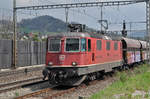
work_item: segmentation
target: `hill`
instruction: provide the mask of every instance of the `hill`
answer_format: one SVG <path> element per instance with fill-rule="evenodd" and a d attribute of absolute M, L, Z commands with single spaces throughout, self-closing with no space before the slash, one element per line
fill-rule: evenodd
<path fill-rule="evenodd" d="M 59 19 L 55 18 L 51 16 L 49 16 L 45 15 L 47 16 L 41 16 L 30 19 L 24 19 L 19 23 L 18 24 L 18 25 L 20 28 L 22 32 L 64 32 L 66 29 L 66 23 Z"/>

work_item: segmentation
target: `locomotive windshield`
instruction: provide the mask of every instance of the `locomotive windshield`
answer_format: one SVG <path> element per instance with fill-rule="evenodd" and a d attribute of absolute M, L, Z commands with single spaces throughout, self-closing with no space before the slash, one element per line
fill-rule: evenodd
<path fill-rule="evenodd" d="M 79 38 L 66 38 L 66 46 L 65 51 L 70 52 L 79 52 Z"/>
<path fill-rule="evenodd" d="M 56 52 L 60 51 L 60 44 L 61 40 L 59 39 L 49 39 L 48 44 L 48 51 L 52 51 Z"/>

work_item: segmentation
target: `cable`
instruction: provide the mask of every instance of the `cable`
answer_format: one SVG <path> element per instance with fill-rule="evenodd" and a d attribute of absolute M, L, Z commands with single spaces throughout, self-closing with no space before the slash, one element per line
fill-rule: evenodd
<path fill-rule="evenodd" d="M 72 9 L 68 9 L 72 12 L 75 12 L 89 17 L 93 19 L 93 20 L 97 20 L 99 19 L 91 15 L 86 13 L 84 9 L 84 12 L 77 10 L 79 11 Z M 58 4 L 58 3 L 51 1 L 47 0 L 37 0 L 40 2 L 38 3 L 43 3 L 43 1 L 45 2 L 46 1 L 48 3 L 54 4 Z"/>
<path fill-rule="evenodd" d="M 84 13 L 78 10 L 79 11 L 71 9 L 70 10 L 81 14 L 80 14 L 85 15 L 95 20 L 98 20 L 99 19 L 89 14 L 86 13 L 84 9 Z M 58 4 L 56 2 L 52 2 L 52 1 L 47 0 L 49 3 L 52 3 L 52 4 Z M 40 0 L 40 1 L 43 1 L 43 0 Z M 44 1 L 45 1 L 45 0 Z"/>

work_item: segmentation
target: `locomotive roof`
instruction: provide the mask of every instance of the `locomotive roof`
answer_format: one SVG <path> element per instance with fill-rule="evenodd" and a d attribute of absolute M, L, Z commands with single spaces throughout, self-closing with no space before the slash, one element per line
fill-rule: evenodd
<path fill-rule="evenodd" d="M 91 36 L 87 33 L 82 33 L 78 32 L 80 33 L 72 32 L 71 33 L 69 32 L 67 33 L 59 33 L 48 35 L 51 37 L 89 37 Z"/>
<path fill-rule="evenodd" d="M 49 35 L 49 37 L 90 37 L 97 38 L 101 39 L 112 40 L 110 36 L 105 35 L 98 33 L 89 33 L 75 32 L 70 32 L 68 33 L 58 33 Z"/>

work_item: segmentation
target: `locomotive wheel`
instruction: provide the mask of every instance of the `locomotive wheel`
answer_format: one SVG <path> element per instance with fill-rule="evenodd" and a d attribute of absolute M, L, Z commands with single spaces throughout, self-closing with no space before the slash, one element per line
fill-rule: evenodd
<path fill-rule="evenodd" d="M 121 65 L 121 70 L 129 70 L 129 66 L 127 65 L 123 65 L 122 67 Z"/>

